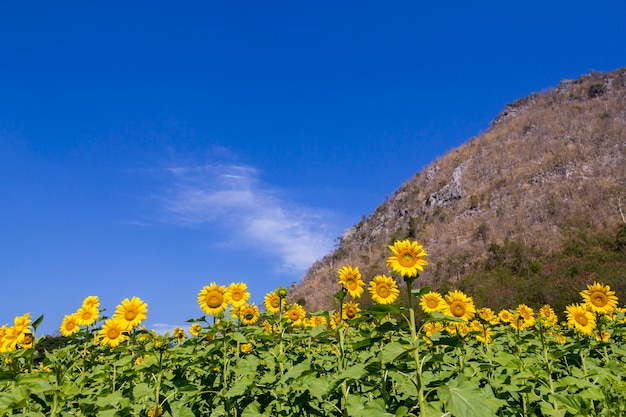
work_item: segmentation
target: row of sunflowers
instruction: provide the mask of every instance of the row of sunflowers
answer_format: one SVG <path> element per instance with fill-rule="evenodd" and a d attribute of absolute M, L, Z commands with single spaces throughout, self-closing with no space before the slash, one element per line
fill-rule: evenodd
<path fill-rule="evenodd" d="M 561 415 L 626 415 L 626 402 L 619 393 L 626 388 L 626 310 L 618 306 L 618 298 L 607 284 L 593 282 L 580 292 L 580 302 L 568 305 L 563 323 L 548 304 L 536 310 L 524 304 L 497 312 L 487 307 L 476 308 L 472 298 L 458 289 L 442 294 L 426 288 L 412 288 L 426 265 L 427 252 L 418 242 L 405 240 L 389 246 L 392 254 L 386 262 L 393 274 L 374 276 L 366 286 L 358 267 L 347 265 L 338 270 L 337 310 L 308 313 L 298 303 L 287 304 L 287 289 L 281 287 L 263 297 L 263 311 L 251 301 L 245 282 L 222 285 L 213 282 L 201 289 L 196 300 L 205 316 L 189 320 L 189 329 L 175 328 L 173 334 L 159 335 L 141 326 L 147 315 L 147 305 L 139 297 L 125 298 L 107 318 L 97 296 L 88 296 L 76 311 L 64 317 L 59 330 L 71 343 L 52 352 L 39 353 L 34 331 L 42 318 L 32 321 L 28 313 L 15 318 L 13 326 L 0 326 L 0 351 L 4 357 L 0 369 L 0 415 L 109 415 L 188 416 L 335 415 L 458 416 Z M 362 309 L 360 301 L 367 290 L 375 306 Z M 401 303 L 398 281 L 406 283 L 406 301 Z"/>

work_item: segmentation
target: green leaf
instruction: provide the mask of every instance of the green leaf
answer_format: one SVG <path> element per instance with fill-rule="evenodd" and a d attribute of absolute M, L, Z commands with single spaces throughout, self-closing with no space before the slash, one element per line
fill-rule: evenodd
<path fill-rule="evenodd" d="M 242 333 L 238 332 L 232 332 L 234 333 L 229 333 L 230 338 L 235 341 L 241 343 L 245 344 L 249 342 L 248 341 L 244 335 Z"/>
<path fill-rule="evenodd" d="M 144 383 L 138 383 L 133 389 L 133 397 L 136 399 L 143 397 L 148 397 L 154 394 L 154 389 L 149 386 L 148 384 Z"/>
<path fill-rule="evenodd" d="M 407 350 L 400 343 L 396 342 L 390 342 L 383 347 L 381 354 L 381 361 L 384 363 L 388 363 L 394 361 L 398 357 L 403 354 L 407 352 Z"/>
<path fill-rule="evenodd" d="M 255 401 L 251 403 L 243 410 L 242 417 L 262 417 L 263 415 L 260 410 L 259 402 Z"/>
<path fill-rule="evenodd" d="M 464 380 L 456 384 L 452 381 L 451 385 L 439 387 L 437 390 L 439 396 L 445 404 L 446 410 L 451 412 L 454 416 L 473 417 L 479 417 L 496 416 L 496 414 L 485 400 L 484 395 L 469 381 Z"/>
<path fill-rule="evenodd" d="M 37 318 L 32 324 L 31 326 L 32 326 L 34 330 L 37 330 L 38 327 L 43 320 L 44 316 L 43 314 Z"/>
<path fill-rule="evenodd" d="M 434 321 L 453 322 L 466 322 L 463 319 L 451 316 L 448 316 L 438 312 L 431 312 L 427 318 L 426 317 L 426 322 Z"/>

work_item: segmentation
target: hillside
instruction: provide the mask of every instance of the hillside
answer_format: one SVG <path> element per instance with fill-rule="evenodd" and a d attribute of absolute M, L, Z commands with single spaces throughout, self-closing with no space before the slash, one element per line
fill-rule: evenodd
<path fill-rule="evenodd" d="M 479 304 L 488 300 L 491 307 L 514 307 L 519 301 L 535 305 L 548 301 L 558 308 L 577 297 L 582 284 L 598 279 L 611 285 L 623 301 L 626 296 L 626 245 L 624 213 L 626 209 L 626 72 L 626 68 L 606 73 L 592 73 L 575 80 L 563 80 L 556 88 L 521 99 L 506 106 L 487 131 L 441 157 L 403 184 L 369 216 L 344 232 L 335 250 L 314 264 L 300 281 L 290 289 L 290 300 L 304 303 L 309 311 L 334 307 L 333 294 L 338 290 L 337 269 L 346 264 L 359 267 L 367 283 L 377 273 L 390 273 L 384 262 L 389 254 L 387 245 L 398 239 L 416 239 L 428 250 L 430 263 L 416 285 L 428 285 L 437 290 L 460 288 L 475 296 Z"/>

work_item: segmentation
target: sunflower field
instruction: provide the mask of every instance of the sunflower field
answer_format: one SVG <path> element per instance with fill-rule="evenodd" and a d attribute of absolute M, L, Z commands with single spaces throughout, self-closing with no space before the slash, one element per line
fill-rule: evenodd
<path fill-rule="evenodd" d="M 147 315 L 147 306 L 138 296 L 123 300 L 108 317 L 97 296 L 90 296 L 60 324 L 60 332 L 71 341 L 64 347 L 40 353 L 36 330 L 43 317 L 32 320 L 29 313 L 16 317 L 13 324 L 0 327 L 0 416 L 239 416 L 243 417 L 274 416 L 625 416 L 626 408 L 626 310 L 619 307 L 617 297 L 607 284 L 595 282 L 580 291 L 580 302 L 567 306 L 562 323 L 549 304 L 535 310 L 524 304 L 496 312 L 485 306 L 475 306 L 472 297 L 458 290 L 442 294 L 418 286 L 420 273 L 428 264 L 426 251 L 416 241 L 395 241 L 387 263 L 393 275 L 376 275 L 366 285 L 357 266 L 346 265 L 338 270 L 337 310 L 309 313 L 300 305 L 287 303 L 287 291 L 283 286 L 265 296 L 263 310 L 251 303 L 246 283 L 233 283 L 227 286 L 211 283 L 200 290 L 196 300 L 204 316 L 189 320 L 189 329 L 175 328 L 172 334 L 160 335 L 141 326 Z M 361 308 L 360 300 L 368 295 L 375 304 L 370 308 Z M 401 294 L 398 282 L 407 287 Z"/>

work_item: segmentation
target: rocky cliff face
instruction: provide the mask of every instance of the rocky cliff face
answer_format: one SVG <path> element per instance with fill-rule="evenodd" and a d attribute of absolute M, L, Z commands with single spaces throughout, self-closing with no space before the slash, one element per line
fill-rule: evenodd
<path fill-rule="evenodd" d="M 626 68 L 608 73 L 593 73 L 576 80 L 567 80 L 548 92 L 532 95 L 508 105 L 484 133 L 435 161 L 404 184 L 369 216 L 344 232 L 336 250 L 314 264 L 298 284 L 291 287 L 290 300 L 305 302 L 308 311 L 333 307 L 332 295 L 337 289 L 337 269 L 346 264 L 359 267 L 366 281 L 379 273 L 388 273 L 385 263 L 388 253 L 387 245 L 398 239 L 417 239 L 428 250 L 430 264 L 419 280 L 438 289 L 460 280 L 485 260 L 492 245 L 510 241 L 519 241 L 539 252 L 547 253 L 560 248 L 565 231 L 578 223 L 598 231 L 611 229 L 623 221 L 618 208 L 623 201 L 626 206 Z"/>

